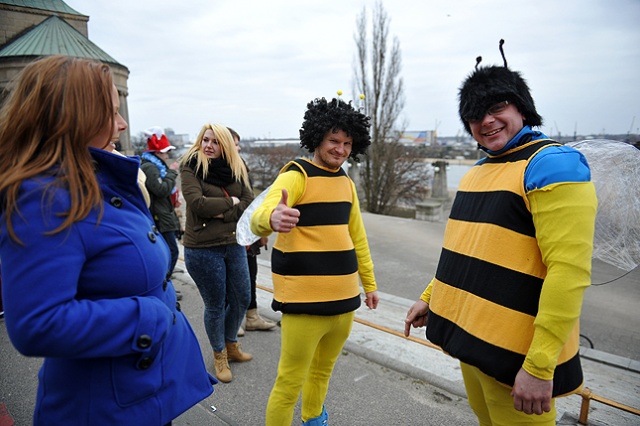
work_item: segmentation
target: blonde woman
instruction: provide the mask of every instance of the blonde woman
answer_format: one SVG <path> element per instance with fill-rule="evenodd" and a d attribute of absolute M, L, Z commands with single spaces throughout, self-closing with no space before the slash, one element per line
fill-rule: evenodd
<path fill-rule="evenodd" d="M 188 271 L 198 288 L 204 303 L 204 324 L 214 355 L 216 377 L 223 382 L 229 382 L 233 379 L 228 361 L 244 362 L 252 359 L 251 355 L 242 351 L 237 340 L 237 333 L 250 301 L 250 281 L 245 248 L 237 243 L 235 233 L 237 221 L 254 198 L 245 165 L 238 153 L 230 132 L 225 126 L 217 124 L 206 124 L 202 128 L 193 147 L 187 152 L 181 161 L 180 175 L 183 195 L 186 202 L 186 221 L 183 239 L 185 262 Z"/>

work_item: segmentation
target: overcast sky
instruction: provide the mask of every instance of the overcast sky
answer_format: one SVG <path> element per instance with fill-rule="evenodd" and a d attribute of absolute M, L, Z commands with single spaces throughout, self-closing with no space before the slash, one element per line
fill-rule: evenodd
<path fill-rule="evenodd" d="M 203 123 L 216 122 L 235 128 L 244 137 L 271 138 L 297 138 L 306 103 L 316 97 L 334 98 L 340 89 L 344 100 L 352 100 L 355 21 L 365 5 L 370 14 L 374 0 L 90 0 L 64 0 L 70 7 L 90 17 L 88 38 L 129 69 L 129 121 L 132 136 L 152 126 L 169 127 L 194 139 Z M 545 121 L 542 130 L 550 136 L 611 133 L 640 132 L 640 0 L 386 0 L 382 2 L 390 19 L 390 34 L 400 42 L 406 102 L 403 114 L 408 130 L 437 130 L 442 137 L 464 133 L 457 115 L 457 91 L 462 80 L 473 70 L 476 56 L 481 55 L 485 65 L 502 65 L 497 43 L 502 37 L 509 68 L 522 72 L 531 89 L 538 111 Z"/>

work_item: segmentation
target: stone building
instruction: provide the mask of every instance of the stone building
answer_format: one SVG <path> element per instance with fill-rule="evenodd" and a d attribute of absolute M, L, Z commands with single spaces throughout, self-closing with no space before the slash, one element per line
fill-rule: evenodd
<path fill-rule="evenodd" d="M 110 66 L 120 98 L 121 114 L 129 123 L 127 98 L 129 70 L 88 39 L 88 26 L 89 16 L 84 15 L 71 8 L 63 0 L 0 0 L 0 103 L 6 97 L 8 85 L 15 76 L 29 63 L 41 57 L 59 54 L 98 60 Z M 133 156 L 129 129 L 121 134 L 122 152 Z"/>

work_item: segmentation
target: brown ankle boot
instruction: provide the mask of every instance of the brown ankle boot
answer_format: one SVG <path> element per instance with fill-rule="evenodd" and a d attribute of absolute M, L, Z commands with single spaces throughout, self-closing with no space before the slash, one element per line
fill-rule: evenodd
<path fill-rule="evenodd" d="M 241 345 L 237 342 L 226 342 L 226 350 L 229 361 L 234 362 L 244 362 L 249 361 L 253 358 L 251 354 L 241 351 Z"/>
<path fill-rule="evenodd" d="M 266 320 L 259 315 L 257 309 L 249 309 L 246 314 L 246 322 L 245 327 L 247 331 L 262 330 L 270 330 L 276 327 L 276 323 Z"/>
<path fill-rule="evenodd" d="M 230 382 L 232 379 L 232 374 L 229 367 L 226 347 L 222 352 L 214 352 L 214 362 L 216 377 L 219 381 L 226 383 Z"/>

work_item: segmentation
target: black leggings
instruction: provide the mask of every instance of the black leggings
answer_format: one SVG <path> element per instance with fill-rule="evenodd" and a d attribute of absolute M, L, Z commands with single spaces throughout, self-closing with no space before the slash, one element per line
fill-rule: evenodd
<path fill-rule="evenodd" d="M 248 263 L 249 271 L 251 286 L 251 295 L 250 304 L 248 305 L 248 309 L 257 309 L 257 301 L 256 286 L 258 265 L 257 264 L 257 256 L 254 256 L 247 254 Z"/>

